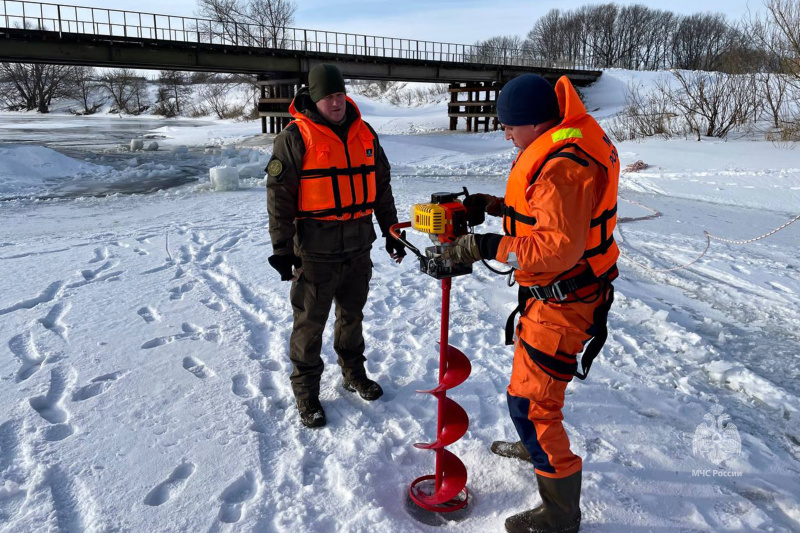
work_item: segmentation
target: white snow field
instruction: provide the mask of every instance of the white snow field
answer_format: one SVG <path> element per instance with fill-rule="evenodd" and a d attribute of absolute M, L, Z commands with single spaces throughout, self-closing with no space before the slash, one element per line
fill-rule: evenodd
<path fill-rule="evenodd" d="M 241 141 L 255 132 L 257 124 L 156 124 L 159 152 L 136 154 L 127 179 L 175 166 L 201 180 L 153 194 L 0 201 L 0 532 L 319 532 L 502 531 L 505 517 L 540 504 L 532 466 L 490 454 L 492 440 L 516 438 L 504 404 L 513 350 L 503 345 L 503 327 L 517 291 L 482 266 L 453 282 L 451 342 L 471 358 L 472 376 L 450 394 L 470 415 L 470 431 L 450 449 L 467 465 L 472 501 L 467 519 L 435 528 L 419 523 L 406 511 L 406 491 L 413 478 L 433 472 L 433 453 L 412 448 L 435 433 L 436 401 L 414 392 L 436 381 L 440 290 L 436 281 L 419 274 L 411 256 L 399 266 L 391 263 L 380 239 L 371 253 L 375 266 L 365 321 L 369 373 L 381 382 L 386 395 L 371 404 L 342 389 L 329 326 L 324 337 L 322 396 L 329 425 L 314 431 L 299 423 L 289 383 L 288 337 L 292 323 L 287 284 L 271 269 L 263 170 L 271 149 L 271 139 Z M 587 381 L 570 384 L 564 415 L 574 451 L 584 457 L 583 530 L 589 532 L 799 531 L 800 523 L 800 226 L 800 222 L 745 247 L 716 241 L 694 266 L 674 272 L 656 272 L 622 259 L 608 342 Z M 727 239 L 749 239 L 782 225 L 800 212 L 800 153 L 758 140 L 653 140 L 618 145 L 623 166 L 640 159 L 651 167 L 622 177 L 619 239 L 627 256 L 654 269 L 668 269 L 694 260 L 705 248 L 704 230 Z M 449 133 L 444 105 L 402 110 L 359 99 L 366 119 L 376 126 L 393 167 L 393 186 L 401 218 L 433 192 L 468 190 L 501 195 L 514 150 L 501 134 Z M 5 197 L 19 196 L 23 186 L 10 180 L 17 172 L 24 185 L 88 172 L 91 183 L 120 180 L 120 162 L 134 157 L 115 148 L 68 150 L 71 160 L 46 148 L 4 146 L 1 164 Z M 738 432 L 742 451 L 729 453 L 717 464 L 692 450 L 697 426 L 714 421 Z M 622 98 L 612 73 L 588 92 L 589 109 L 619 107 Z M 207 168 L 223 164 L 240 168 L 240 190 L 213 192 Z M 72 117 L 36 118 L 55 131 Z M 64 173 L 35 166 L 50 157 Z M 500 231 L 496 218 L 484 231 Z"/>

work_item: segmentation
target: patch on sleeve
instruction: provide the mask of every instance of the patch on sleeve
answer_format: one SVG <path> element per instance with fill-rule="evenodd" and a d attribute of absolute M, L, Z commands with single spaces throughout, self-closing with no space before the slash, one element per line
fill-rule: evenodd
<path fill-rule="evenodd" d="M 269 176 L 279 179 L 282 175 L 284 173 L 285 167 L 281 161 L 274 157 L 268 164 L 266 169 Z"/>

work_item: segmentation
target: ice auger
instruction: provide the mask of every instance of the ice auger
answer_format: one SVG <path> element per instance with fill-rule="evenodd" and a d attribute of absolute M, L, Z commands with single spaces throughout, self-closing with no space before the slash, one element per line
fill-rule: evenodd
<path fill-rule="evenodd" d="M 466 433 L 469 423 L 467 414 L 459 404 L 447 397 L 447 391 L 463 383 L 470 376 L 471 364 L 465 354 L 449 344 L 449 308 L 452 277 L 472 273 L 472 265 L 457 264 L 442 259 L 441 255 L 457 237 L 467 233 L 467 211 L 457 197 L 469 194 L 465 187 L 463 193 L 434 193 L 430 203 L 413 205 L 411 221 L 395 224 L 390 229 L 391 236 L 400 241 L 418 257 L 421 272 L 441 281 L 442 295 L 438 385 L 430 390 L 420 390 L 416 392 L 431 394 L 438 399 L 438 414 L 436 439 L 432 442 L 414 444 L 416 448 L 436 451 L 435 474 L 422 476 L 412 482 L 409 491 L 410 499 L 422 509 L 437 513 L 453 512 L 465 508 L 468 502 L 467 475 L 466 467 L 459 458 L 444 448 L 458 440 Z M 399 233 L 401 229 L 409 227 L 429 235 L 435 246 L 426 247 L 424 254 L 405 239 L 405 232 Z"/>

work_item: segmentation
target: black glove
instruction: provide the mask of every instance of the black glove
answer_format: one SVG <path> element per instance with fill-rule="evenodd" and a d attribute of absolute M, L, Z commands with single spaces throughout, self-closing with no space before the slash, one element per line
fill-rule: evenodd
<path fill-rule="evenodd" d="M 485 222 L 485 217 L 487 202 L 485 195 L 479 194 L 475 194 L 464 197 L 463 204 L 467 211 L 467 222 L 470 227 L 477 226 Z"/>
<path fill-rule="evenodd" d="M 269 263 L 280 275 L 282 281 L 288 281 L 292 280 L 294 276 L 293 274 L 292 267 L 299 268 L 302 264 L 301 259 L 293 254 L 281 255 L 273 255 L 268 258 Z"/>
<path fill-rule="evenodd" d="M 399 264 L 406 255 L 405 245 L 401 242 L 393 237 L 390 234 L 386 236 L 386 250 L 390 257 Z M 401 238 L 405 239 L 406 231 L 401 231 Z"/>
<path fill-rule="evenodd" d="M 485 214 L 496 216 L 501 216 L 501 210 L 504 199 L 486 194 L 478 193 L 465 197 L 463 204 L 467 210 L 467 219 L 468 225 L 472 227 L 482 224 L 485 220 Z"/>

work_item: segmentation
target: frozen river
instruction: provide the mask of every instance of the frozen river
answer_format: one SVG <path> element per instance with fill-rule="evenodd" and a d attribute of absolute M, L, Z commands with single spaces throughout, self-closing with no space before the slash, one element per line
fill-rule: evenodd
<path fill-rule="evenodd" d="M 123 144 L 127 145 L 131 139 L 140 138 L 161 139 L 165 136 L 151 131 L 163 127 L 193 128 L 213 125 L 210 121 L 171 119 L 156 119 L 148 117 L 135 118 L 131 117 L 122 118 L 105 116 L 67 117 L 59 115 L 7 114 L 0 114 L 0 143 L 17 143 L 41 145 L 56 149 L 87 151 L 115 148 Z"/>
<path fill-rule="evenodd" d="M 36 152 L 42 159 L 41 166 L 46 172 L 46 177 L 29 187 L 3 187 L 0 178 L 0 199 L 30 198 L 45 199 L 144 193 L 167 189 L 197 181 L 198 177 L 206 174 L 214 162 L 205 156 L 204 146 L 182 147 L 176 145 L 169 131 L 180 131 L 184 132 L 212 127 L 214 123 L 210 121 L 98 116 L 86 117 L 68 117 L 56 115 L 9 114 L 0 116 L 0 148 L 16 145 L 42 146 L 80 162 L 87 163 L 87 170 L 78 174 L 59 173 L 57 169 L 46 171 L 59 163 L 57 154 L 41 151 Z M 142 139 L 146 146 L 152 142 L 160 143 L 159 151 L 130 153 L 129 148 L 131 139 Z M 5 167 L 5 182 L 32 182 L 32 176 L 14 176 L 14 169 Z"/>

